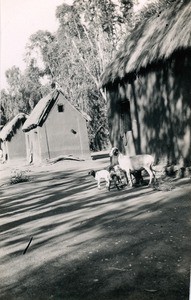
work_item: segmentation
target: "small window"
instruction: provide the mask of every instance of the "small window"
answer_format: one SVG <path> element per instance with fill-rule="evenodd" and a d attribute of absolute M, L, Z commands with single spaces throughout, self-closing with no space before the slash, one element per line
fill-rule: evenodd
<path fill-rule="evenodd" d="M 73 129 L 71 129 L 71 131 L 73 134 L 77 134 L 77 132 Z"/>
<path fill-rule="evenodd" d="M 58 112 L 64 112 L 64 105 L 62 104 L 58 104 L 57 107 L 58 108 Z"/>

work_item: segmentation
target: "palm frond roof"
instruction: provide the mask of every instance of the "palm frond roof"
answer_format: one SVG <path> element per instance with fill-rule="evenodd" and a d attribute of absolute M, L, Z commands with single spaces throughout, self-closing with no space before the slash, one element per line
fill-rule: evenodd
<path fill-rule="evenodd" d="M 4 141 L 11 138 L 15 133 L 18 128 L 20 128 L 27 118 L 27 115 L 23 113 L 19 113 L 10 121 L 4 126 L 0 132 L 0 138 L 3 142 Z"/>

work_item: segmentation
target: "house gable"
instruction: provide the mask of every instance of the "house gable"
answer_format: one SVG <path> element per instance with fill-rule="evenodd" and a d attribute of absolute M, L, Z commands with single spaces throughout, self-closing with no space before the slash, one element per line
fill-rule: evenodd
<path fill-rule="evenodd" d="M 69 101 L 66 100 L 62 91 L 60 90 L 54 90 L 54 91 L 50 93 L 41 99 L 37 104 L 31 113 L 24 125 L 22 129 L 26 132 L 31 130 L 37 127 L 38 126 L 42 126 L 55 104 L 57 100 L 57 98 L 61 96 L 63 98 L 64 98 L 66 103 L 71 106 L 72 109 L 76 111 L 83 116 L 84 119 L 88 120 L 91 118 L 84 113 L 83 114 L 73 106 L 71 105 Z M 60 112 L 63 112 L 61 107 L 60 106 Z"/>
<path fill-rule="evenodd" d="M 23 131 L 30 132 L 30 142 L 37 158 L 38 156 L 40 160 L 48 159 L 56 157 L 60 155 L 69 155 L 90 157 L 89 143 L 86 122 L 86 117 L 72 105 L 70 103 L 65 97 L 61 90 L 56 90 L 45 97 L 41 99 L 34 109 L 23 127 Z M 36 133 L 34 138 L 33 132 Z"/>
<path fill-rule="evenodd" d="M 48 114 L 44 123 L 41 127 L 46 127 L 47 133 L 49 136 L 49 140 L 57 140 L 57 144 L 61 144 L 62 146 L 62 141 L 59 141 L 60 136 L 64 136 L 67 141 L 68 141 L 74 138 L 77 139 L 79 135 L 80 128 L 79 127 L 79 123 L 84 123 L 85 126 L 86 122 L 80 112 L 71 105 L 65 98 L 62 93 L 59 93 L 59 94 L 51 109 Z"/>
<path fill-rule="evenodd" d="M 86 121 L 80 112 L 67 101 L 64 96 L 63 93 L 59 92 L 54 103 L 49 111 L 47 111 L 45 116 L 44 121 L 38 128 L 39 136 L 40 150 L 42 154 L 42 159 L 47 158 L 51 158 L 56 157 L 60 155 L 68 155 L 81 156 L 81 157 L 85 154 L 90 155 L 89 148 L 89 143 L 86 124 Z"/>

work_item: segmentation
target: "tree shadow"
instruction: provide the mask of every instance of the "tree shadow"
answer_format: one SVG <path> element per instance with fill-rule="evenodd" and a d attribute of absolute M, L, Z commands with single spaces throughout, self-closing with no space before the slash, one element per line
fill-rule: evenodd
<path fill-rule="evenodd" d="M 168 37 L 172 35 L 179 20 L 177 16 L 183 12 L 189 1 L 182 1 L 184 2 L 174 4 L 174 9 L 169 9 L 150 18 L 151 25 L 147 22 L 143 22 L 136 27 L 127 39 L 116 56 L 114 61 L 107 67 L 102 79 L 106 87 L 108 99 L 108 115 L 110 126 L 110 138 L 112 145 L 118 146 L 122 151 L 124 147 L 120 132 L 120 114 L 118 110 L 121 100 L 120 89 L 125 86 L 126 100 L 130 100 L 131 104 L 132 130 L 132 137 L 136 154 L 147 153 L 154 154 L 157 161 L 165 158 L 167 164 L 175 164 L 182 160 L 183 166 L 191 166 L 191 113 L 190 90 L 191 64 L 191 51 L 189 46 L 180 47 L 179 43 L 175 44 L 175 39 L 169 43 L 169 50 L 167 44 Z M 187 17 L 184 19 L 180 17 L 182 29 L 186 31 L 189 23 Z M 180 30 L 180 26 L 177 26 L 177 30 Z M 160 26 L 155 25 L 160 22 Z M 175 10 L 177 13 L 175 17 Z"/>
<path fill-rule="evenodd" d="M 137 135 L 134 139 L 135 146 L 137 153 L 141 152 L 154 153 L 157 161 L 165 156 L 167 163 L 175 164 L 182 159 L 184 165 L 189 166 L 191 163 L 190 159 L 191 149 L 191 133 L 190 129 L 191 125 L 191 106 L 189 98 L 189 94 L 190 88 L 188 79 L 191 75 L 191 64 L 188 58 L 191 54 L 190 51 L 185 51 L 184 55 L 180 52 L 177 51 L 165 64 L 161 62 L 154 64 L 146 69 L 141 71 L 138 79 L 132 85 L 132 89 L 130 93 L 130 97 L 134 102 L 135 110 L 134 114 L 137 126 Z"/>
<path fill-rule="evenodd" d="M 63 172 L 56 172 L 52 175 L 45 174 L 36 178 L 36 181 L 20 185 L 20 194 L 14 195 L 14 189 L 3 189 L 4 195 L 3 204 L 1 208 L 1 245 L 1 299 L 101 299 L 184 299 L 188 296 L 189 282 L 190 244 L 189 240 L 190 230 L 190 205 L 188 187 L 180 188 L 175 192 L 156 192 L 149 188 L 143 188 L 109 192 L 104 188 L 99 191 L 94 180 L 87 176 L 87 170 L 66 172 L 67 176 L 63 176 Z M 33 240 L 25 255 L 22 254 L 32 236 Z"/>

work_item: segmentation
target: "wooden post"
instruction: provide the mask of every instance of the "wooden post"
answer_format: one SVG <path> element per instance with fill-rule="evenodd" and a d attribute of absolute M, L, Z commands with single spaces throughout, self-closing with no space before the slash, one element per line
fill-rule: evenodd
<path fill-rule="evenodd" d="M 82 156 L 84 155 L 83 148 L 82 140 L 81 135 L 81 130 L 79 122 L 79 117 L 77 117 L 78 127 L 79 136 L 80 142 L 80 148 Z"/>
<path fill-rule="evenodd" d="M 50 152 L 48 140 L 48 136 L 45 122 L 44 125 L 45 131 L 46 141 L 48 153 L 48 159 L 52 158 L 50 156 Z"/>

